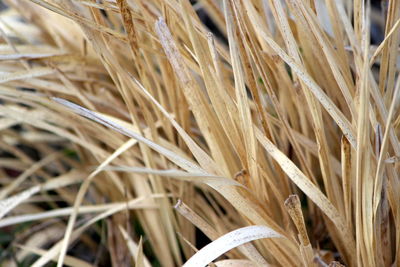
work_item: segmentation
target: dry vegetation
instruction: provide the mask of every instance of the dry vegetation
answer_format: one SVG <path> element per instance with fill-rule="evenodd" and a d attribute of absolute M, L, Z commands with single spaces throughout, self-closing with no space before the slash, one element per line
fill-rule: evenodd
<path fill-rule="evenodd" d="M 187 0 L 8 0 L 9 9 L 0 14 L 0 166 L 0 260 L 3 266 L 131 266 L 204 266 L 213 261 L 212 266 L 393 266 L 399 266 L 400 244 L 399 123 L 399 86 L 397 60 L 399 43 L 400 1 L 388 1 L 387 9 L 383 11 L 385 33 L 384 41 L 375 46 L 370 44 L 371 11 L 368 1 L 294 0 L 202 0 L 193 5 Z M 195 13 L 201 7 L 212 19 L 221 35 L 213 36 Z"/>

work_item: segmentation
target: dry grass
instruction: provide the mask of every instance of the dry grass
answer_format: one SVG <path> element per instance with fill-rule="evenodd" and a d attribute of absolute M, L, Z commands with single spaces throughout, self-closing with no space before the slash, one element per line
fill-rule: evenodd
<path fill-rule="evenodd" d="M 389 1 L 385 15 L 385 40 L 377 46 L 370 45 L 371 16 L 369 1 L 291 0 L 202 0 L 193 6 L 186 0 L 29 0 L 6 0 L 11 8 L 0 13 L 0 142 L 1 158 L 0 219 L 1 243 L 0 260 L 3 266 L 42 266 L 50 264 L 77 266 L 203 266 L 213 261 L 215 266 L 393 266 L 399 266 L 400 242 L 399 126 L 400 122 L 398 67 L 400 1 Z M 202 8 L 213 19 L 222 37 L 214 37 L 195 13 L 195 8 Z M 202 249 L 206 236 L 213 242 Z"/>

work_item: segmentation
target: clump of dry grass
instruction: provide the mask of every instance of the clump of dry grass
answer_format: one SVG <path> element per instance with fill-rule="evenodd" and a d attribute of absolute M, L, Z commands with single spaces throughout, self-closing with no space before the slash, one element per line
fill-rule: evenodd
<path fill-rule="evenodd" d="M 378 47 L 370 45 L 370 7 L 367 1 L 202 0 L 193 6 L 186 0 L 106 0 L 102 1 L 8 0 L 10 8 L 0 14 L 0 100 L 1 157 L 0 220 L 1 232 L 13 238 L 0 254 L 3 266 L 24 265 L 43 266 L 53 261 L 59 266 L 131 265 L 140 266 L 203 266 L 213 261 L 216 266 L 397 266 L 400 254 L 399 115 L 399 83 L 397 66 L 399 38 L 400 1 L 389 1 L 385 15 L 385 39 Z M 195 8 L 202 8 L 212 19 L 221 33 L 221 37 L 214 37 L 195 13 Z M 201 248 L 207 236 L 211 243 Z"/>

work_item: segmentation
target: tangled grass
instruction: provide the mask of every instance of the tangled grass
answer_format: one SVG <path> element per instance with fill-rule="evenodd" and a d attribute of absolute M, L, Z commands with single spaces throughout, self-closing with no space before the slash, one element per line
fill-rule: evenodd
<path fill-rule="evenodd" d="M 0 174 L 0 263 L 7 266 L 82 266 L 256 266 L 398 266 L 400 253 L 399 126 L 400 122 L 398 65 L 400 1 L 390 1 L 383 11 L 384 40 L 377 45 L 370 45 L 371 19 L 378 17 L 368 1 L 292 0 L 202 0 L 192 5 L 188 0 L 6 0 L 9 8 L 0 13 Z M 214 36 L 197 14 L 200 9 L 215 23 Z"/>

